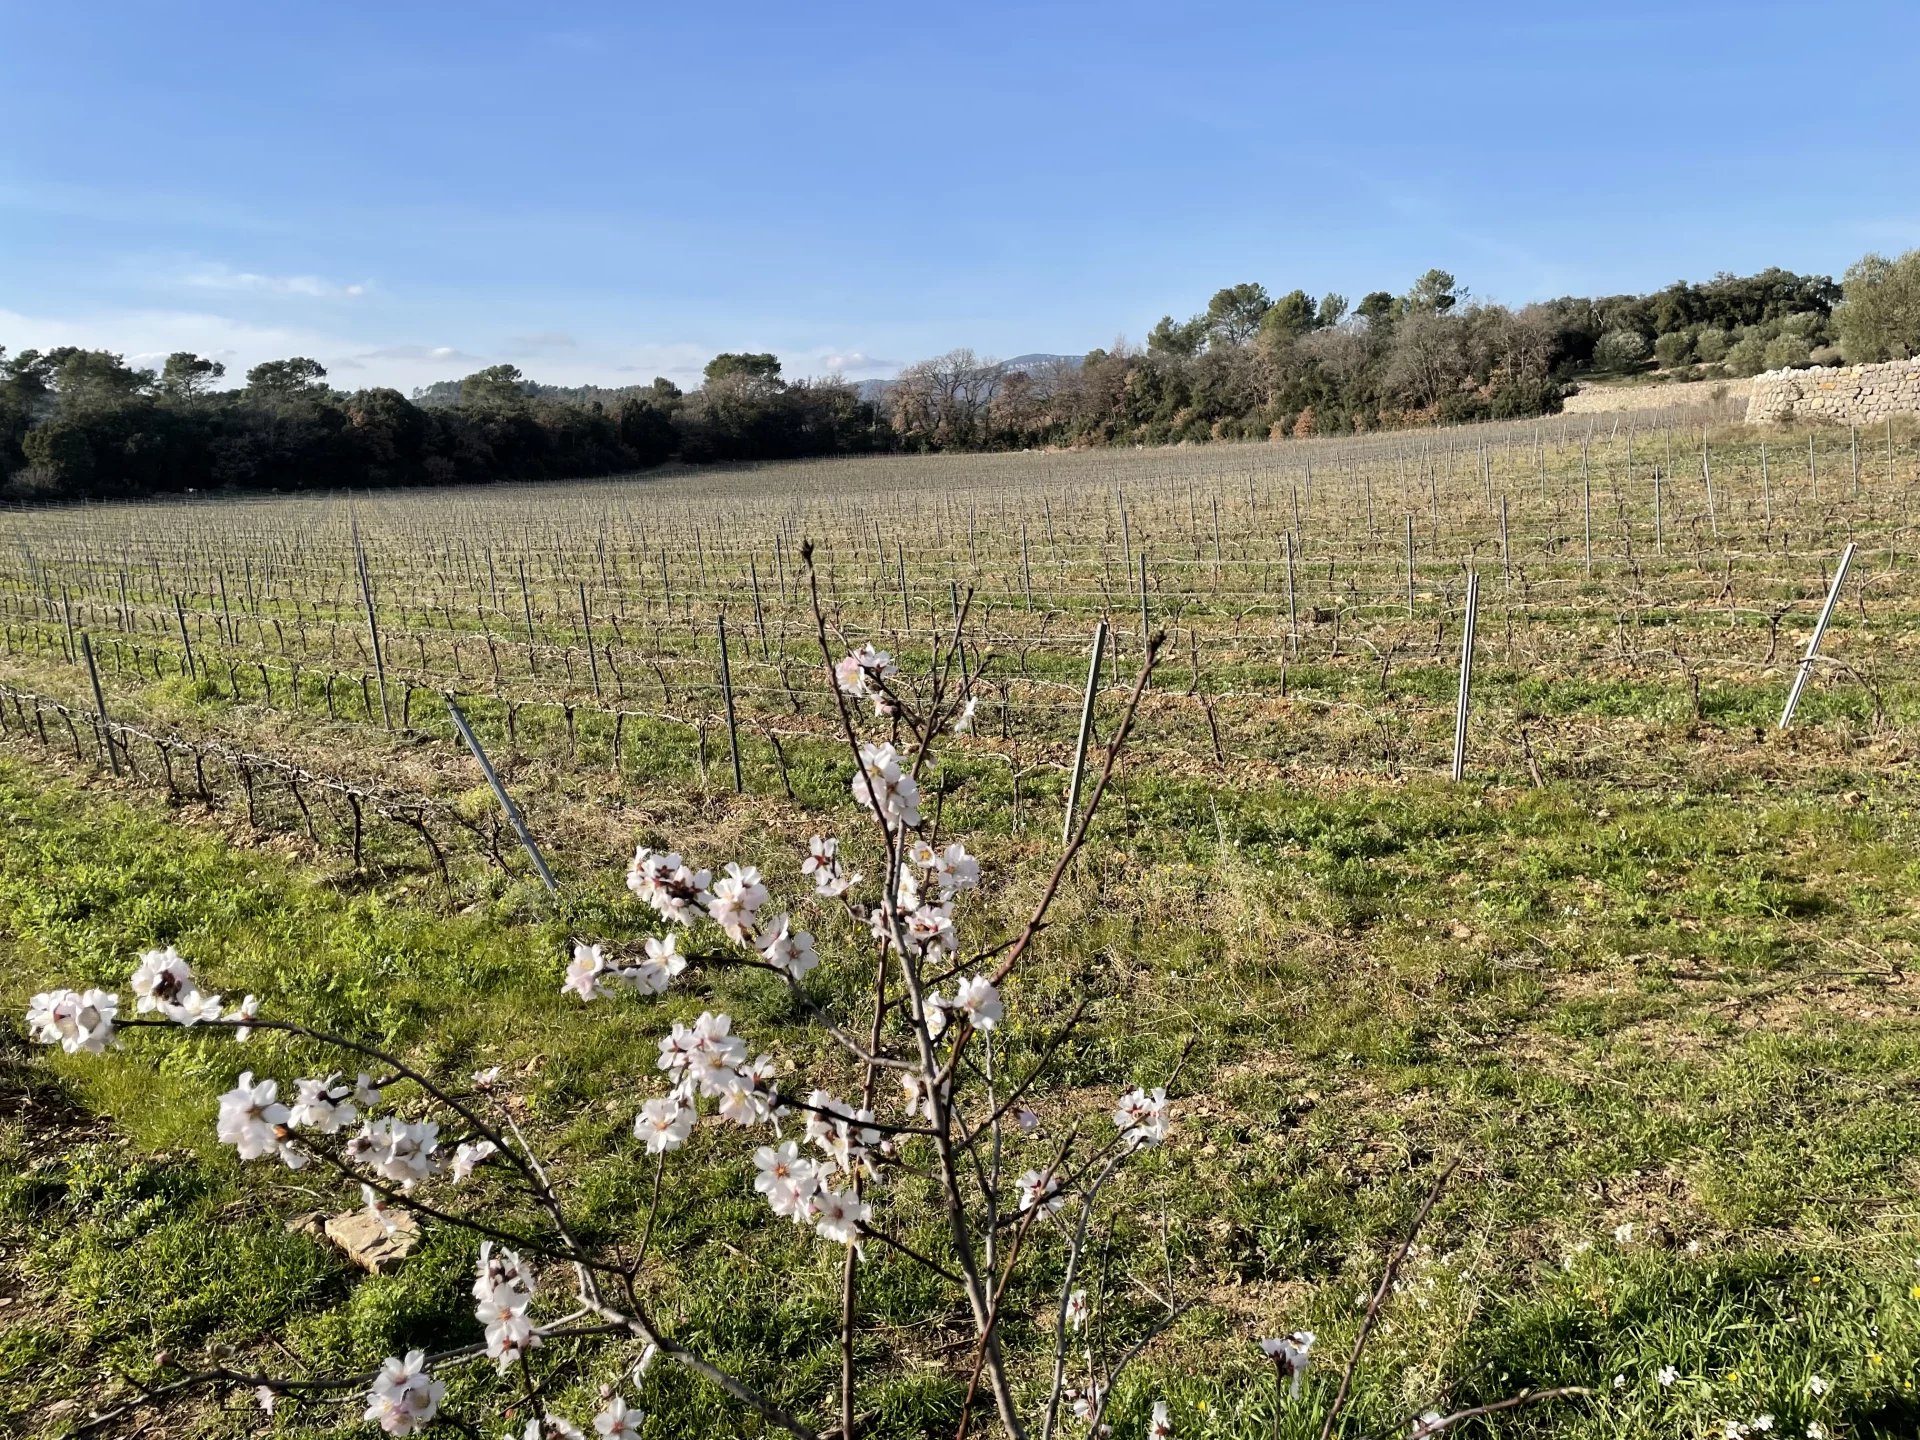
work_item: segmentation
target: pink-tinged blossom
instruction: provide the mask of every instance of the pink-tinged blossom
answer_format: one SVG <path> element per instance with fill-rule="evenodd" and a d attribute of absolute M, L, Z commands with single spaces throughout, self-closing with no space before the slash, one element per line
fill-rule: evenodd
<path fill-rule="evenodd" d="M 1137 1088 L 1123 1095 L 1111 1117 L 1121 1133 L 1122 1142 L 1134 1148 L 1160 1143 L 1165 1140 L 1170 1128 L 1169 1103 L 1164 1087 L 1157 1087 L 1150 1092 Z"/>
<path fill-rule="evenodd" d="M 746 945 L 754 928 L 758 911 L 770 896 L 755 867 L 741 867 L 737 862 L 729 862 L 722 877 L 712 883 L 708 905 L 709 915 L 733 941 Z"/>
<path fill-rule="evenodd" d="M 819 1187 L 819 1171 L 813 1162 L 799 1155 L 797 1147 L 792 1141 L 776 1147 L 760 1147 L 753 1156 L 756 1169 L 754 1188 L 764 1196 L 775 1214 L 802 1224 L 812 1221 L 812 1199 Z"/>
<path fill-rule="evenodd" d="M 811 932 L 792 929 L 789 916 L 780 914 L 770 918 L 753 943 L 766 961 L 795 981 L 801 980 L 820 964 Z"/>
<path fill-rule="evenodd" d="M 635 1122 L 635 1135 L 645 1141 L 648 1152 L 657 1154 L 680 1149 L 690 1134 L 696 1116 L 692 1106 L 683 1104 L 671 1095 L 648 1100 L 643 1104 Z"/>
<path fill-rule="evenodd" d="M 575 943 L 572 960 L 567 967 L 561 992 L 575 994 L 585 1003 L 611 994 L 609 973 L 602 946 L 596 944 L 591 946 Z"/>
<path fill-rule="evenodd" d="M 823 1238 L 836 1243 L 852 1244 L 857 1241 L 861 1227 L 870 1217 L 872 1208 L 851 1191 L 837 1191 L 823 1187 L 813 1196 L 814 1222 L 817 1233 Z"/>
<path fill-rule="evenodd" d="M 289 1108 L 278 1100 L 277 1083 L 271 1079 L 255 1083 L 251 1071 L 241 1073 L 236 1088 L 220 1096 L 216 1136 L 221 1142 L 234 1145 L 242 1161 L 278 1155 L 289 1168 L 301 1168 L 308 1158 L 282 1139 L 290 1117 Z"/>
<path fill-rule="evenodd" d="M 32 997 L 27 1008 L 26 1019 L 30 1035 L 41 1044 L 58 1044 L 68 1053 L 102 1053 L 113 1037 L 119 1001 L 113 993 L 91 988 L 83 992 L 66 989 L 43 992 Z"/>
<path fill-rule="evenodd" d="M 425 1427 L 435 1416 L 445 1392 L 445 1384 L 426 1373 L 424 1351 L 412 1350 L 403 1358 L 391 1357 L 384 1364 L 370 1390 L 363 1420 L 376 1423 L 390 1436 L 408 1436 Z"/>
<path fill-rule="evenodd" d="M 309 1078 L 296 1080 L 296 1100 L 290 1111 L 287 1123 L 293 1128 L 314 1130 L 319 1133 L 331 1135 L 357 1122 L 359 1114 L 351 1099 L 351 1088 L 340 1084 L 338 1071 L 321 1078 Z"/>
<path fill-rule="evenodd" d="M 1065 1308 L 1065 1317 L 1069 1328 L 1077 1332 L 1086 1323 L 1089 1313 L 1090 1307 L 1087 1295 L 1084 1289 L 1076 1289 L 1069 1295 Z"/>
<path fill-rule="evenodd" d="M 838 838 L 815 835 L 810 839 L 809 854 L 802 864 L 802 873 L 811 877 L 817 894 L 826 898 L 836 898 L 844 894 L 861 878 L 857 873 L 848 875 L 838 857 Z"/>
<path fill-rule="evenodd" d="M 644 958 L 619 973 L 619 978 L 641 995 L 663 994 L 672 979 L 685 970 L 688 960 L 677 951 L 677 935 L 670 933 L 664 937 L 649 937 L 644 944 Z"/>
<path fill-rule="evenodd" d="M 917 829 L 920 823 L 919 788 L 916 781 L 902 769 L 900 756 L 891 744 L 875 744 L 862 742 L 859 753 L 861 768 L 853 779 L 851 787 L 854 798 L 867 807 L 890 829 Z"/>
<path fill-rule="evenodd" d="M 692 925 L 704 912 L 712 879 L 710 871 L 690 869 L 678 853 L 657 853 L 640 846 L 629 867 L 627 879 L 629 889 L 665 919 L 680 925 Z"/>
<path fill-rule="evenodd" d="M 1016 1182 L 1019 1211 L 1024 1212 L 1039 1206 L 1044 1216 L 1056 1213 L 1063 1207 L 1065 1200 L 1055 1180 L 1036 1171 L 1029 1171 L 1022 1174 Z"/>
<path fill-rule="evenodd" d="M 638 1440 L 644 1420 L 644 1414 L 628 1405 L 623 1398 L 614 1395 L 596 1415 L 592 1423 L 595 1431 L 605 1440 Z"/>
<path fill-rule="evenodd" d="M 886 698 L 885 682 L 897 675 L 897 667 L 888 653 L 876 649 L 869 644 L 863 644 L 858 650 L 842 658 L 834 667 L 836 686 L 842 693 L 852 697 L 873 699 L 877 705 Z"/>

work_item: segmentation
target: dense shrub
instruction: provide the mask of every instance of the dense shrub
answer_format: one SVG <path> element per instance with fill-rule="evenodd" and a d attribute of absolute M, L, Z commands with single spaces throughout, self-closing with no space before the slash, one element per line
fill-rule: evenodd
<path fill-rule="evenodd" d="M 1610 331 L 1601 336 L 1595 346 L 1593 358 L 1596 366 L 1600 369 L 1623 372 L 1635 368 L 1646 359 L 1649 349 L 1646 339 L 1638 331 L 1620 329 Z"/>
<path fill-rule="evenodd" d="M 1656 337 L 1653 349 L 1656 360 L 1662 369 L 1674 369 L 1688 364 L 1692 357 L 1694 345 L 1693 338 L 1685 332 L 1673 332 Z"/>

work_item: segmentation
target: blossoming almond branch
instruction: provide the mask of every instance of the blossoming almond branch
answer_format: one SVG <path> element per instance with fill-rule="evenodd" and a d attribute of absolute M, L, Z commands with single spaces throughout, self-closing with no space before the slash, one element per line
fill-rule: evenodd
<path fill-rule="evenodd" d="M 865 647 L 829 663 L 854 769 L 849 790 L 874 822 L 879 884 L 850 868 L 838 837 L 815 835 L 799 867 L 811 905 L 839 907 L 868 939 L 874 984 L 865 1018 L 836 1015 L 806 982 L 823 961 L 817 941 L 750 865 L 697 868 L 680 854 L 640 847 L 627 870 L 627 886 L 663 926 L 631 957 L 579 940 L 559 984 L 583 1003 L 661 996 L 694 965 L 749 965 L 791 989 L 804 1014 L 850 1054 L 863 1077 L 857 1099 L 784 1082 L 768 1054 L 755 1054 L 724 1012 L 672 1024 L 657 1046 L 664 1091 L 639 1102 L 632 1128 L 655 1170 L 642 1233 L 631 1248 L 596 1249 L 579 1240 L 543 1164 L 502 1103 L 497 1068 L 458 1082 L 434 1077 L 375 1047 L 263 1012 L 254 996 L 228 1008 L 171 948 L 143 954 L 130 980 L 135 1014 L 126 1019 L 114 992 L 51 990 L 33 997 L 26 1020 L 34 1038 L 74 1053 L 100 1053 L 129 1028 L 221 1028 L 242 1042 L 263 1031 L 351 1056 L 343 1068 L 282 1083 L 246 1070 L 220 1099 L 216 1133 L 242 1159 L 330 1171 L 387 1226 L 401 1210 L 479 1237 L 473 1296 L 480 1341 L 447 1353 L 393 1356 L 370 1377 L 253 1376 L 220 1364 L 189 1372 L 87 1422 L 86 1429 L 196 1390 L 251 1389 L 263 1408 L 360 1392 L 366 1419 L 392 1435 L 411 1435 L 442 1415 L 446 1367 L 491 1359 L 529 1439 L 580 1435 L 573 1421 L 550 1411 L 534 1359 L 555 1338 L 604 1337 L 640 1347 L 622 1373 L 637 1386 L 660 1355 L 694 1370 L 775 1426 L 802 1438 L 821 1433 L 809 1422 L 670 1336 L 650 1314 L 648 1258 L 670 1157 L 689 1148 L 698 1126 L 765 1137 L 752 1151 L 752 1187 L 772 1213 L 845 1250 L 839 1435 L 851 1438 L 860 1424 L 853 1344 L 860 1322 L 858 1268 L 876 1245 L 963 1291 L 975 1322 L 974 1376 L 984 1374 L 1006 1434 L 1025 1437 L 1035 1411 L 1048 1434 L 1063 1406 L 1098 1430 L 1119 1364 L 1100 1371 L 1086 1346 L 1087 1379 L 1069 1385 L 1064 1355 L 1103 1296 L 1079 1289 L 1058 1332 L 1048 1394 L 1017 1402 L 997 1336 L 1004 1297 L 1030 1232 L 1043 1228 L 1065 1247 L 1074 1273 L 1095 1201 L 1126 1158 L 1170 1134 L 1167 1088 L 1133 1088 L 1116 1100 L 1105 1139 L 1075 1133 L 1022 1169 L 1011 1158 L 1043 1142 L 1037 1117 L 1019 1101 L 1042 1083 L 1081 1007 L 1010 1087 L 998 1073 L 994 1036 L 1009 1014 L 1002 986 L 1043 925 L 1061 871 L 1024 931 L 963 961 L 960 908 L 981 883 L 981 865 L 960 843 L 943 843 L 921 813 L 920 782 L 939 736 L 970 721 L 974 698 L 952 680 L 964 610 L 920 697 L 909 694 L 889 656 Z M 940 1254 L 909 1243 L 888 1212 L 887 1195 L 905 1175 L 932 1180 L 948 1225 Z M 632 1432 L 640 1412 L 610 1389 L 591 1425 L 609 1440 Z M 889 738 L 861 739 L 849 707 L 868 700 Z M 1138 687 L 1106 754 L 1102 780 L 1111 775 L 1141 693 Z M 478 1167 L 505 1167 L 507 1183 L 479 1196 L 469 1183 Z M 572 1285 L 554 1289 L 554 1269 L 572 1272 Z M 1061 869 L 1085 841 L 1083 822 Z"/>

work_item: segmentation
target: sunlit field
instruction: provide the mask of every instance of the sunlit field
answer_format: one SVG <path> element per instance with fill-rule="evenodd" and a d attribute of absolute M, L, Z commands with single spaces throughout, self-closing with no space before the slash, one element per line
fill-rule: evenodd
<path fill-rule="evenodd" d="M 660 1169 L 632 1130 L 669 1026 L 722 1010 L 779 1065 L 859 1088 L 816 1013 L 871 987 L 871 943 L 853 919 L 805 896 L 809 837 L 836 834 L 868 876 L 889 866 L 848 787 L 855 768 L 825 661 L 871 644 L 914 686 L 938 671 L 972 706 L 919 781 L 928 826 L 980 859 L 981 885 L 955 902 L 973 950 L 1020 931 L 1136 689 L 1132 735 L 993 1037 L 1007 1074 L 1048 1063 L 1003 1167 L 1009 1184 L 1139 1086 L 1169 1086 L 1171 1129 L 1092 1210 L 1087 1241 L 1040 1222 L 1002 1324 L 1015 1400 L 1045 1409 L 1061 1277 L 1076 1254 L 1100 1307 L 1068 1348 L 1080 1373 L 1130 1355 L 1103 1412 L 1118 1436 L 1144 1436 L 1158 1401 L 1180 1437 L 1383 1436 L 1535 1390 L 1574 1392 L 1457 1422 L 1448 1433 L 1549 1436 L 1914 1434 L 1920 1313 L 1914 722 L 1920 718 L 1920 433 L 1736 426 L 1724 413 L 1606 415 L 1249 446 L 820 461 L 589 483 L 0 511 L 0 990 L 15 1016 L 49 986 L 122 986 L 142 950 L 174 945 L 208 985 L 458 1077 L 498 1065 L 510 1113 L 589 1239 L 646 1251 L 635 1278 L 666 1331 L 827 1434 L 841 1423 L 843 1252 L 762 1204 L 747 1146 L 703 1125 Z M 130 1405 L 192 1357 L 264 1372 L 369 1373 L 389 1355 L 474 1344 L 474 1234 L 429 1221 L 403 1264 L 371 1277 L 288 1217 L 361 1204 L 336 1175 L 239 1162 L 214 1136 L 215 1101 L 241 1071 L 313 1074 L 304 1039 L 134 1031 L 104 1056 L 29 1050 L 11 1025 L 0 1093 L 0 1427 L 52 1437 L 115 1405 L 107 1435 L 364 1434 L 364 1393 L 287 1395 L 266 1418 L 246 1393 Z M 867 1244 L 851 1346 L 863 1436 L 996 1434 L 963 1304 L 912 1260 L 946 1243 L 932 1187 L 880 1184 L 895 1246 Z M 560 988 L 575 940 L 634 951 L 663 927 L 621 880 L 636 844 L 758 869 L 813 925 L 823 966 L 792 988 L 750 969 L 694 966 L 662 994 L 582 1002 Z M 587 1337 L 536 1350 L 543 1401 L 585 1425 L 612 1384 L 646 1412 L 645 1436 L 772 1434 L 764 1415 L 666 1360 L 635 1378 Z M 448 1371 L 446 1413 L 478 1434 L 512 1433 L 488 1363 Z M 1303 1330 L 1317 1337 L 1302 1387 L 1290 1393 L 1257 1342 Z M 456 727 L 451 701 L 524 817 L 551 893 Z M 1350 1367 L 1370 1298 L 1434 1193 Z M 1468 592 L 1477 579 L 1470 689 L 1461 695 Z M 482 1169 L 479 1194 L 512 1210 L 511 1186 Z"/>

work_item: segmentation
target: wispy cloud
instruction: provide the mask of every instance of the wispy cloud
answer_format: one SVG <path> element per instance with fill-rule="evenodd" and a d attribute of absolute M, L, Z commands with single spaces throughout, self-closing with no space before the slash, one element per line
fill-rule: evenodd
<path fill-rule="evenodd" d="M 195 288 L 322 299 L 358 298 L 368 293 L 369 282 L 338 282 L 307 274 L 273 275 L 237 269 L 221 264 L 198 267 L 184 277 L 185 284 Z"/>
<path fill-rule="evenodd" d="M 507 346 L 522 350 L 576 349 L 579 342 L 570 334 L 559 331 L 541 331 L 507 337 Z"/>
<path fill-rule="evenodd" d="M 351 358 L 360 361 L 421 361 L 445 364 L 484 364 L 483 357 L 471 354 L 450 346 L 430 346 L 414 344 L 403 344 L 375 348 L 360 352 Z"/>

